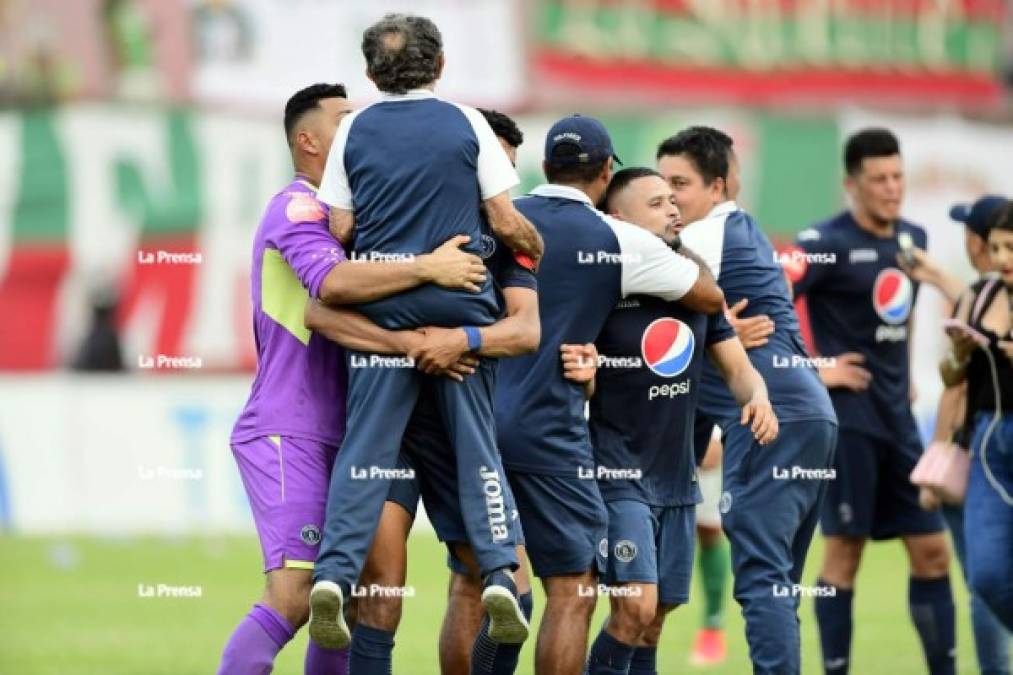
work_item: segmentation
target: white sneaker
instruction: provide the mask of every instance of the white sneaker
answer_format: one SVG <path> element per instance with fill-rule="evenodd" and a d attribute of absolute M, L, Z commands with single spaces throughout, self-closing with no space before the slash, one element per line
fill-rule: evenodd
<path fill-rule="evenodd" d="M 343 610 L 343 593 L 339 585 L 330 581 L 320 581 L 314 584 L 310 594 L 310 608 L 309 631 L 310 638 L 319 646 L 328 649 L 342 649 L 348 647 L 352 638 L 345 620 Z"/>

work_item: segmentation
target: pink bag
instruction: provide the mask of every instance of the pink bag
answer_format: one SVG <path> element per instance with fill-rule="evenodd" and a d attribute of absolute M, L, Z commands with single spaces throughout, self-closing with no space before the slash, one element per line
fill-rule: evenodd
<path fill-rule="evenodd" d="M 926 449 L 910 476 L 910 480 L 914 485 L 931 489 L 942 502 L 955 505 L 963 503 L 965 497 L 968 479 L 970 462 L 969 453 L 952 442 L 934 441 Z"/>

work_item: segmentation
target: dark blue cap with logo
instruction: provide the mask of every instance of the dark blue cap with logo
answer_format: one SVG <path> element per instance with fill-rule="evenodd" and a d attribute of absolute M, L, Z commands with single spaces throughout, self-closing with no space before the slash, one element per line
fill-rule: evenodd
<path fill-rule="evenodd" d="M 544 157 L 547 162 L 558 165 L 575 164 L 597 164 L 611 156 L 617 163 L 622 164 L 614 151 L 610 137 L 604 125 L 595 118 L 575 114 L 558 120 L 548 132 L 545 143 Z"/>
<path fill-rule="evenodd" d="M 989 231 L 995 223 L 994 215 L 998 213 L 1000 207 L 1008 202 L 1005 198 L 995 195 L 987 195 L 980 198 L 972 204 L 958 204 L 953 206 L 950 211 L 950 216 L 953 220 L 963 223 L 976 234 L 983 238 L 987 238 Z"/>

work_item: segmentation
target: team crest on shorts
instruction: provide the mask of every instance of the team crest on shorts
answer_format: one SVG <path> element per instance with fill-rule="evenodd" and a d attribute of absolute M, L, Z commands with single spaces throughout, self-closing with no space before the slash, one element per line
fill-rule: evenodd
<path fill-rule="evenodd" d="M 636 558 L 638 551 L 636 544 L 629 540 L 621 540 L 614 546 L 614 553 L 615 557 L 619 562 L 628 563 Z"/>
<path fill-rule="evenodd" d="M 320 529 L 316 525 L 308 524 L 301 529 L 300 538 L 306 545 L 314 546 L 320 543 L 321 537 Z"/>
<path fill-rule="evenodd" d="M 608 538 L 602 538 L 599 543 L 599 555 L 603 558 L 608 558 Z"/>
<path fill-rule="evenodd" d="M 720 497 L 719 506 L 719 510 L 721 514 L 726 514 L 730 511 L 732 504 L 733 499 L 731 493 L 728 491 L 724 491 Z"/>
<path fill-rule="evenodd" d="M 846 503 L 841 503 L 838 508 L 838 517 L 842 523 L 850 523 L 853 519 L 853 511 L 850 504 Z"/>

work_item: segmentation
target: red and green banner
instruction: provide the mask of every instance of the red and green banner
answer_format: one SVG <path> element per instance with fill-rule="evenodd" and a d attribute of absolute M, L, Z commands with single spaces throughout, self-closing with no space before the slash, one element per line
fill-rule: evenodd
<path fill-rule="evenodd" d="M 624 95 L 673 102 L 700 99 L 782 104 L 788 101 L 838 102 L 859 100 L 881 102 L 987 105 L 999 100 L 1002 89 L 999 73 L 1004 0 L 546 0 L 539 4 L 534 35 L 533 65 L 542 94 L 550 98 L 562 91 Z"/>

